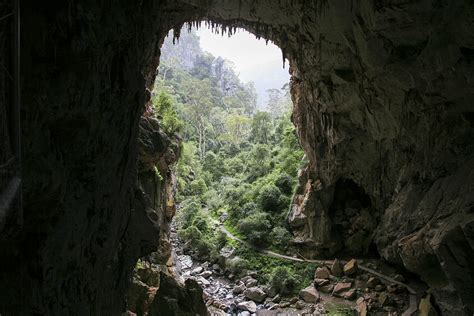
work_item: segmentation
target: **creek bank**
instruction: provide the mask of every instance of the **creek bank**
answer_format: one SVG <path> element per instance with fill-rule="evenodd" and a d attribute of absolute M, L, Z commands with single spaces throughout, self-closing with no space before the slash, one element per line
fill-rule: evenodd
<path fill-rule="evenodd" d="M 225 266 L 196 259 L 192 249 L 187 248 L 172 229 L 171 236 L 174 252 L 175 272 L 183 280 L 194 279 L 203 287 L 206 304 L 210 310 L 215 313 L 224 315 L 231 314 L 265 313 L 265 315 L 283 314 L 288 315 L 306 313 L 315 314 L 330 314 L 337 311 L 349 315 L 355 314 L 366 315 L 400 315 L 410 308 L 410 291 L 400 282 L 406 282 L 404 277 L 378 260 L 357 260 L 353 259 L 344 264 L 336 259 L 316 268 L 313 281 L 296 295 L 284 297 L 276 293 L 275 289 L 269 285 L 260 283 L 257 279 L 258 271 L 249 271 L 242 277 L 237 277 Z M 225 247 L 220 251 L 221 262 L 226 262 L 235 257 L 234 250 L 230 247 Z M 368 273 L 365 269 L 371 269 L 381 274 L 388 275 L 399 283 L 391 282 Z M 359 268 L 359 263 L 364 263 L 364 269 Z M 415 283 L 418 288 L 424 285 Z M 287 255 L 282 258 L 292 258 Z M 413 285 L 410 281 L 410 290 Z"/>

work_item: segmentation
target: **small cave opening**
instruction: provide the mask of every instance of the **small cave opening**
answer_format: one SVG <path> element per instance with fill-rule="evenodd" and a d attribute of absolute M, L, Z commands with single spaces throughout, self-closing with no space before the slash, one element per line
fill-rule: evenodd
<path fill-rule="evenodd" d="M 362 255 L 370 257 L 378 258 L 379 254 L 373 240 L 375 230 L 379 216 L 376 209 L 373 206 L 370 196 L 355 182 L 351 179 L 347 178 L 340 178 L 335 182 L 332 201 L 329 207 L 329 212 L 332 223 L 332 235 L 342 249 L 341 255 L 347 256 L 352 255 Z"/>

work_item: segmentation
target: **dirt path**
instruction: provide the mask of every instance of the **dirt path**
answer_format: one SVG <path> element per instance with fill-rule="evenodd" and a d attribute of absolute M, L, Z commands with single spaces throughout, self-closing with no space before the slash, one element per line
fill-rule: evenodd
<path fill-rule="evenodd" d="M 332 264 L 333 260 L 312 260 L 297 258 L 281 254 L 268 250 L 257 247 L 235 236 L 230 232 L 221 224 L 219 224 L 220 230 L 226 234 L 229 238 L 238 242 L 266 256 L 268 256 L 288 260 L 298 262 L 303 262 L 325 264 Z M 418 295 L 417 291 L 408 285 L 376 271 L 367 267 L 359 265 L 358 268 L 364 271 L 387 281 L 388 282 L 403 286 L 408 290 L 409 294 L 409 301 L 410 301 L 408 309 L 401 316 L 410 316 L 415 314 L 418 309 Z M 346 262 L 341 260 L 344 265 Z"/>

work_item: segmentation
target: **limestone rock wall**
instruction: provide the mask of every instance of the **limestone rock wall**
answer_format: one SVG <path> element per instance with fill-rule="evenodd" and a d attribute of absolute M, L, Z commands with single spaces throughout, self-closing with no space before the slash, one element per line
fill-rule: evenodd
<path fill-rule="evenodd" d="M 26 0 L 22 2 L 22 110 L 24 173 L 24 226 L 14 234 L 2 239 L 0 251 L 0 281 L 3 289 L 0 298 L 0 312 L 5 315 L 49 314 L 54 315 L 117 315 L 124 307 L 123 298 L 135 260 L 156 246 L 160 221 L 148 209 L 163 202 L 150 202 L 143 194 L 153 176 L 138 181 L 138 173 L 148 173 L 137 165 L 139 122 L 158 63 L 160 42 L 171 27 L 179 28 L 183 22 L 207 19 L 231 27 L 242 26 L 259 36 L 275 41 L 290 60 L 294 106 L 293 120 L 310 163 L 301 173 L 301 181 L 290 217 L 297 243 L 309 255 L 331 255 L 337 252 L 365 253 L 375 251 L 387 259 L 419 274 L 434 290 L 435 298 L 443 314 L 472 314 L 473 218 L 473 68 L 473 3 L 464 1 L 412 0 L 335 0 L 331 1 L 263 0 L 217 0 L 69 1 L 41 2 Z M 148 230 L 140 231 L 144 222 Z"/>

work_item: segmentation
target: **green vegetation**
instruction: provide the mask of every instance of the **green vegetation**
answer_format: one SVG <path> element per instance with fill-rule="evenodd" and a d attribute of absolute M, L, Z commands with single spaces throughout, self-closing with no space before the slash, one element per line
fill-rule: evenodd
<path fill-rule="evenodd" d="M 178 213 L 179 235 L 197 255 L 208 260 L 215 260 L 221 248 L 226 244 L 235 245 L 235 241 L 227 241 L 217 228 L 218 221 L 225 218 L 225 225 L 230 232 L 259 247 L 267 247 L 284 251 L 291 236 L 285 225 L 287 215 L 296 181 L 297 171 L 303 163 L 303 152 L 298 143 L 290 117 L 291 104 L 288 86 L 271 90 L 267 111 L 257 110 L 255 89 L 252 83 L 245 84 L 241 82 L 228 62 L 203 52 L 194 33 L 183 34 L 178 45 L 165 44 L 152 99 L 155 113 L 162 123 L 165 132 L 181 134 L 182 142 L 182 154 L 176 168 L 178 183 L 177 198 L 180 208 Z M 271 258 L 263 258 L 258 254 L 241 246 L 238 258 L 228 263 L 228 268 L 237 275 L 249 267 L 262 272 L 262 276 L 267 282 L 279 275 L 286 276 L 280 285 L 282 294 L 291 291 L 306 280 L 307 264 L 297 264 Z M 286 270 L 272 270 L 283 266 Z"/>

